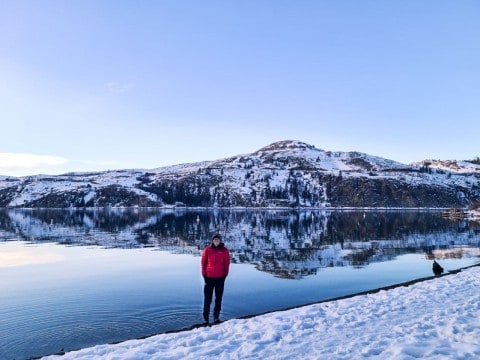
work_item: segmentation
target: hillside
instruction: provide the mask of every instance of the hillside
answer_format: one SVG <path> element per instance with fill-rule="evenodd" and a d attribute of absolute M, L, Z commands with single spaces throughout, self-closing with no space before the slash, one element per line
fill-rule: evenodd
<path fill-rule="evenodd" d="M 253 153 L 212 161 L 178 165 L 147 170 L 122 170 L 88 173 L 72 173 L 56 176 L 0 177 L 0 207 L 53 207 L 57 208 L 80 207 L 124 207 L 128 206 L 157 207 L 185 206 L 194 207 L 417 207 L 465 207 L 480 202 L 480 165 L 464 161 L 424 161 L 408 165 L 358 152 L 335 152 L 325 151 L 299 141 L 281 141 L 269 145 Z"/>

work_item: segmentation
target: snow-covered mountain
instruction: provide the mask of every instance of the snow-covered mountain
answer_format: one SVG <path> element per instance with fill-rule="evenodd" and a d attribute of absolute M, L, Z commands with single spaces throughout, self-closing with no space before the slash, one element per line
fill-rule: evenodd
<path fill-rule="evenodd" d="M 157 207 L 181 206 L 204 207 L 461 207 L 480 202 L 480 165 L 465 161 L 425 161 L 408 165 L 358 152 L 335 152 L 325 151 L 299 141 L 280 141 L 267 146 L 251 154 L 246 154 L 218 160 L 171 166 L 148 170 L 124 170 L 87 173 L 72 173 L 56 176 L 0 177 L 0 207 L 117 207 L 134 206 Z"/>

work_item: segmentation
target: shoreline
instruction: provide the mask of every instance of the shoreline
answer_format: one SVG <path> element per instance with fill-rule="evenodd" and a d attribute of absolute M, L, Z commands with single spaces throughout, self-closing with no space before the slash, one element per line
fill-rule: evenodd
<path fill-rule="evenodd" d="M 206 326 L 202 324 L 197 324 L 187 327 L 144 336 L 95 346 L 115 346 L 126 342 L 147 340 L 154 337 L 170 335 L 177 335 L 191 332 L 199 329 L 216 327 L 234 321 L 248 320 L 260 317 L 307 308 L 313 306 L 323 305 L 340 301 L 353 299 L 371 295 L 378 294 L 383 291 L 387 292 L 394 289 L 411 287 L 412 285 L 446 277 L 458 274 L 466 270 L 480 267 L 480 263 L 447 272 L 440 275 L 434 275 L 420 278 L 400 283 L 364 291 L 356 293 L 304 304 L 265 312 L 252 314 L 236 318 L 226 320 L 219 324 Z M 72 350 L 62 351 L 54 354 L 37 357 L 31 357 L 27 360 L 49 359 L 50 357 L 63 356 L 67 354 L 81 351 L 85 349 L 70 349 Z"/>

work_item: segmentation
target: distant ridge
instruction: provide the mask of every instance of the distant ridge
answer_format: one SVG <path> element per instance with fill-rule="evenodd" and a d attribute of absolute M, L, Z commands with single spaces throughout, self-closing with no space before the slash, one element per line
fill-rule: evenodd
<path fill-rule="evenodd" d="M 294 208 L 391 207 L 429 207 L 440 208 L 468 206 L 480 202 L 480 165 L 465 161 L 424 161 L 407 165 L 387 159 L 358 152 L 337 152 L 325 151 L 297 140 L 283 140 L 268 145 L 250 154 L 239 155 L 223 159 L 170 166 L 147 170 L 141 169 L 66 174 L 55 176 L 38 175 L 19 178 L 11 177 L 0 177 L 0 207 L 55 208 L 112 207 L 146 206 L 151 207 L 231 207 Z"/>

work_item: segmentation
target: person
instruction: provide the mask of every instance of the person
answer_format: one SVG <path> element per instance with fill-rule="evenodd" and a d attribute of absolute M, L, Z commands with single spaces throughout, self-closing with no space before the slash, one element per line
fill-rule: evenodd
<path fill-rule="evenodd" d="M 211 243 L 203 250 L 201 258 L 201 270 L 204 281 L 204 300 L 203 315 L 204 321 L 207 325 L 209 322 L 210 309 L 214 291 L 215 293 L 215 301 L 213 315 L 214 323 L 220 323 L 220 314 L 224 289 L 225 280 L 229 273 L 230 259 L 230 254 L 223 242 L 220 234 L 214 234 Z"/>

